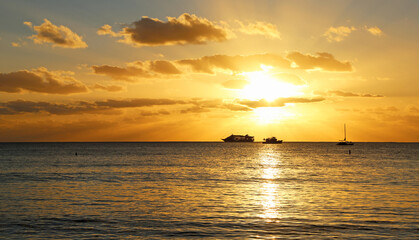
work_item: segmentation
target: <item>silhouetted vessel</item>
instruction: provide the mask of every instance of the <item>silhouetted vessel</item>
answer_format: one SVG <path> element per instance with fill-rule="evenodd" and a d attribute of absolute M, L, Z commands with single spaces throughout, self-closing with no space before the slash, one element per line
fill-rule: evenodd
<path fill-rule="evenodd" d="M 270 138 L 265 138 L 263 144 L 280 144 L 284 141 L 283 140 L 279 140 L 275 138 L 277 137 L 272 137 Z"/>
<path fill-rule="evenodd" d="M 254 136 L 250 136 L 246 134 L 247 135 L 235 135 L 233 134 L 228 137 L 224 139 L 221 139 L 225 142 L 254 142 Z"/>
<path fill-rule="evenodd" d="M 339 145 L 353 145 L 354 143 L 350 141 L 347 141 L 346 138 L 346 124 L 344 124 L 344 140 L 338 140 L 340 141 L 336 144 Z"/>

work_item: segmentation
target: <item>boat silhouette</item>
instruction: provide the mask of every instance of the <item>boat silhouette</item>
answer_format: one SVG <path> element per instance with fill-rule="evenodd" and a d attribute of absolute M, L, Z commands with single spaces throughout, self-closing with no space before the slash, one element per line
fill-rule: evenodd
<path fill-rule="evenodd" d="M 336 144 L 339 145 L 353 145 L 354 143 L 350 141 L 347 141 L 346 136 L 346 124 L 344 124 L 344 139 L 342 140 L 338 140 L 340 141 Z"/>
<path fill-rule="evenodd" d="M 254 136 L 249 136 L 248 134 L 244 135 L 235 135 L 233 134 L 228 137 L 223 139 L 221 139 L 225 142 L 254 142 Z"/>
<path fill-rule="evenodd" d="M 265 138 L 263 144 L 280 144 L 284 141 L 283 140 L 279 140 L 275 138 L 277 137 L 272 137 L 270 138 Z"/>

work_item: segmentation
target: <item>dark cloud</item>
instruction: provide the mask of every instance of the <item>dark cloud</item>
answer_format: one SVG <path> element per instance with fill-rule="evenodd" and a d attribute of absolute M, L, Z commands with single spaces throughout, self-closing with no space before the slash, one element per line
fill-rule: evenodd
<path fill-rule="evenodd" d="M 317 56 L 309 55 L 310 54 L 305 55 L 298 52 L 293 52 L 289 54 L 288 53 L 287 58 L 289 59 L 301 69 L 311 70 L 320 69 L 326 71 L 349 72 L 353 70 L 352 65 L 348 62 L 341 62 L 335 59 L 333 55 L 329 53 L 317 53 Z"/>
<path fill-rule="evenodd" d="M 113 32 L 111 26 L 107 25 L 102 26 L 98 31 L 98 35 L 110 35 L 116 37 L 123 37 L 120 41 L 129 44 L 140 47 L 145 46 L 175 45 L 192 44 L 202 44 L 211 41 L 221 42 L 228 39 L 228 30 L 221 26 L 204 18 L 200 18 L 193 14 L 184 13 L 177 18 L 171 17 L 167 17 L 167 22 L 164 22 L 158 19 L 146 17 L 142 17 L 139 21 L 134 22 L 117 33 Z"/>
<path fill-rule="evenodd" d="M 82 93 L 88 91 L 87 87 L 79 81 L 72 77 L 73 73 L 72 72 L 54 71 L 49 71 L 45 68 L 39 68 L 31 71 L 24 70 L 8 73 L 0 73 L 0 91 L 4 92 L 13 93 L 19 93 L 23 91 L 36 92 L 42 93 L 57 94 L 63 94 Z"/>
<path fill-rule="evenodd" d="M 38 26 L 33 26 L 31 22 L 24 22 L 24 24 L 28 26 L 32 29 L 38 33 L 30 37 L 34 42 L 39 44 L 46 43 L 52 43 L 52 46 L 67 48 L 86 48 L 87 46 L 86 42 L 83 41 L 82 37 L 73 32 L 69 28 L 62 25 L 61 26 L 57 26 L 53 24 L 48 20 L 44 18 L 44 23 Z"/>
<path fill-rule="evenodd" d="M 245 72 L 256 71 L 261 70 L 261 64 L 267 65 L 275 67 L 290 68 L 290 62 L 282 57 L 278 55 L 272 54 L 257 54 L 253 55 L 242 56 L 238 55 L 234 56 L 221 55 L 205 56 L 201 58 L 196 59 L 192 59 L 178 60 L 177 63 L 190 66 L 194 72 L 199 72 L 213 74 L 216 68 L 220 69 L 235 72 Z"/>

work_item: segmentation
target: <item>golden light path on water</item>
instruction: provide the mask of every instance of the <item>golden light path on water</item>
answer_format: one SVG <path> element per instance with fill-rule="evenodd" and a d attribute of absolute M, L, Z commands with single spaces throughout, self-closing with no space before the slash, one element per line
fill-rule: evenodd
<path fill-rule="evenodd" d="M 280 166 L 280 154 L 274 150 L 278 145 L 265 145 L 260 155 L 260 163 L 263 168 L 260 176 L 262 180 L 261 193 L 261 204 L 263 208 L 263 213 L 261 217 L 268 221 L 272 221 L 280 217 L 280 210 L 279 212 L 280 204 L 280 191 L 277 179 L 280 177 L 281 173 L 279 166 Z"/>

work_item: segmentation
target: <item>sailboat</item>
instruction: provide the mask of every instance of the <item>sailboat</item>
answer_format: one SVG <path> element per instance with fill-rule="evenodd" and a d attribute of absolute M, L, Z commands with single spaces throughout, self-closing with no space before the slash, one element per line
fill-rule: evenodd
<path fill-rule="evenodd" d="M 353 145 L 354 143 L 350 141 L 347 141 L 346 138 L 346 124 L 344 124 L 344 140 L 338 140 L 340 141 L 336 144 L 339 145 Z"/>

